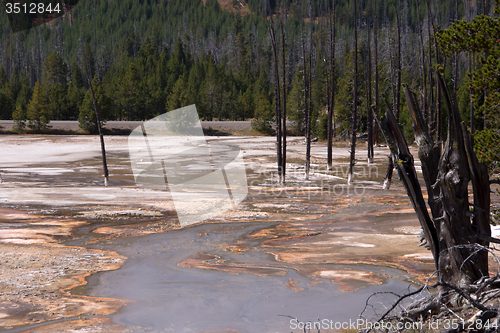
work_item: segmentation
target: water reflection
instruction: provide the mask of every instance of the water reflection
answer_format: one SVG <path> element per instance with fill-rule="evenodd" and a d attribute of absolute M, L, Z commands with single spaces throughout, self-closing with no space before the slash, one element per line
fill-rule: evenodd
<path fill-rule="evenodd" d="M 142 331 L 151 330 L 157 332 L 200 332 L 218 329 L 231 329 L 241 332 L 290 332 L 290 318 L 279 315 L 292 316 L 304 321 L 322 319 L 337 321 L 355 320 L 363 309 L 367 297 L 374 292 L 387 290 L 400 292 L 408 287 L 404 272 L 394 269 L 364 265 L 320 265 L 326 271 L 309 277 L 306 270 L 314 265 L 300 265 L 278 263 L 273 256 L 258 248 L 239 254 L 225 249 L 224 244 L 233 244 L 265 227 L 270 228 L 269 223 L 232 223 L 229 228 L 222 225 L 207 224 L 155 235 L 118 240 L 100 248 L 110 248 L 130 258 L 120 270 L 94 275 L 89 279 L 89 295 L 133 300 L 134 302 L 112 316 L 113 321 Z M 355 286 L 356 292 L 342 292 L 331 275 L 349 271 L 362 273 L 371 272 L 373 276 L 384 277 L 383 284 L 373 284 L 357 279 L 345 279 L 344 284 Z M 259 271 L 259 266 L 284 272 L 284 274 L 267 274 L 266 270 Z M 177 265 L 190 259 L 201 265 Z M 231 268 L 245 268 L 249 268 L 257 270 L 251 274 L 245 271 Z M 222 261 L 223 266 L 217 267 L 217 261 Z"/>

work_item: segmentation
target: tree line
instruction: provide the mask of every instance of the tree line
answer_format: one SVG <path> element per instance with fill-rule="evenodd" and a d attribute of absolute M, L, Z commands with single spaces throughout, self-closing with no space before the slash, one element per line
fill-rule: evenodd
<path fill-rule="evenodd" d="M 470 22 L 479 14 L 491 14 L 493 7 L 491 1 L 472 3 L 465 1 L 408 0 L 358 1 L 355 16 L 353 0 L 320 1 L 258 0 L 235 2 L 235 12 L 223 11 L 215 0 L 159 1 L 125 1 L 80 0 L 73 10 L 49 24 L 12 34 L 7 20 L 0 21 L 0 118 L 17 120 L 19 130 L 28 125 L 36 131 L 51 119 L 78 119 L 85 130 L 95 131 L 92 101 L 89 90 L 89 79 L 93 81 L 103 120 L 144 120 L 187 104 L 196 104 L 202 119 L 254 120 L 254 129 L 270 133 L 277 115 L 274 109 L 278 100 L 294 126 L 286 131 L 297 134 L 306 134 L 308 125 L 313 135 L 324 139 L 329 135 L 345 137 L 354 131 L 374 133 L 368 137 L 375 143 L 380 139 L 375 119 L 382 115 L 387 104 L 397 112 L 398 119 L 409 141 L 414 137 L 401 85 L 406 84 L 417 91 L 433 134 L 440 139 L 446 129 L 446 121 L 435 110 L 443 101 L 433 70 L 439 64 L 443 65 L 445 80 L 456 94 L 462 117 L 478 131 L 491 125 L 493 114 L 482 107 L 488 100 L 471 92 L 469 73 L 482 67 L 481 51 L 464 52 L 443 50 L 438 46 L 436 37 L 458 17 Z M 273 60 L 273 46 L 268 24 L 271 17 L 282 17 L 273 22 L 281 33 L 275 47 L 283 53 L 278 61 Z M 275 66 L 281 70 L 281 97 L 276 99 Z M 248 6 L 250 13 L 242 16 L 236 10 L 240 4 Z M 353 122 L 353 105 L 358 111 Z M 355 48 L 354 27 L 358 34 Z"/>

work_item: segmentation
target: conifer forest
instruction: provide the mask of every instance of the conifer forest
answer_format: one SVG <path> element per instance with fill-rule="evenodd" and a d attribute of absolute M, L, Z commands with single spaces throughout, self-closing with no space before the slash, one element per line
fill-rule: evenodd
<path fill-rule="evenodd" d="M 85 0 L 64 2 L 62 13 L 44 24 L 33 24 L 19 31 L 12 27 L 5 0 L 0 22 L 0 119 L 15 119 L 17 131 L 40 130 L 51 120 L 79 120 L 82 128 L 91 133 L 96 130 L 90 86 L 93 81 L 103 123 L 108 120 L 145 120 L 185 105 L 196 104 L 201 120 L 253 120 L 253 128 L 261 132 L 271 133 L 278 119 L 286 118 L 291 123 L 287 131 L 298 136 L 312 131 L 312 136 L 348 138 L 351 132 L 367 133 L 370 141 L 376 143 L 383 139 L 376 121 L 388 106 L 393 109 L 407 139 L 414 140 L 403 86 L 408 86 L 416 95 L 430 133 L 439 141 L 446 132 L 446 115 L 436 112 L 444 102 L 436 71 L 441 72 L 464 121 L 483 147 L 481 157 L 495 170 L 499 152 L 493 143 L 498 140 L 500 89 L 498 32 L 500 28 L 494 1 L 376 0 L 271 0 L 154 0 Z"/>

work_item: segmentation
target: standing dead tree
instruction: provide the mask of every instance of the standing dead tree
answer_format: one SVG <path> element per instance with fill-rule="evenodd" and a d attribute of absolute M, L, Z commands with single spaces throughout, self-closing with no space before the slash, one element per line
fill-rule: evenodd
<path fill-rule="evenodd" d="M 309 25 L 308 38 L 308 48 L 307 53 L 309 57 L 307 62 L 306 59 L 306 50 L 304 41 L 302 41 L 303 63 L 304 96 L 305 113 L 306 127 L 305 140 L 306 138 L 306 150 L 305 173 L 305 180 L 309 180 L 310 167 L 311 149 L 312 104 L 311 98 L 312 96 L 312 53 L 312 10 L 311 1 L 309 0 L 308 3 Z"/>
<path fill-rule="evenodd" d="M 448 119 L 448 127 L 447 138 L 443 148 L 435 142 L 429 133 L 415 96 L 405 86 L 405 93 L 419 150 L 418 154 L 422 164 L 422 170 L 428 195 L 428 203 L 432 217 L 428 212 L 414 166 L 413 156 L 411 155 L 401 130 L 392 111 L 388 108 L 385 120 L 381 124 L 390 146 L 393 161 L 422 226 L 424 241 L 432 252 L 443 292 L 451 285 L 461 288 L 488 276 L 488 260 L 486 248 L 490 241 L 499 242 L 491 237 L 489 221 L 490 201 L 489 177 L 486 167 L 479 163 L 473 150 L 469 134 L 461 122 L 457 105 L 452 102 L 442 76 L 438 74 L 437 79 L 447 105 Z M 473 202 L 469 202 L 468 184 L 472 182 Z"/>
<path fill-rule="evenodd" d="M 352 134 L 350 148 L 350 158 L 348 179 L 348 183 L 352 183 L 354 178 L 355 152 L 356 146 L 357 124 L 357 114 L 358 92 L 358 64 L 357 57 L 358 53 L 357 20 L 357 0 L 354 0 L 354 73 L 353 102 L 352 125 Z"/>
<path fill-rule="evenodd" d="M 282 41 L 282 49 L 281 47 L 282 55 L 282 70 L 283 80 L 282 87 L 283 91 L 282 96 L 283 97 L 282 102 L 282 159 L 281 174 L 283 183 L 285 182 L 286 168 L 286 157 L 287 139 L 287 135 L 286 131 L 287 129 L 286 122 L 287 118 L 286 107 L 286 101 L 287 93 L 286 82 L 287 78 L 286 73 L 286 53 L 285 32 L 284 32 L 287 15 L 286 3 L 283 0 L 282 18 L 280 24 L 281 33 Z"/>
<path fill-rule="evenodd" d="M 276 142 L 278 172 L 280 184 L 285 182 L 286 164 L 286 145 L 287 141 L 286 134 L 286 55 L 285 50 L 286 46 L 285 41 L 285 33 L 284 31 L 287 14 L 285 2 L 283 0 L 282 17 L 279 26 L 281 33 L 281 54 L 283 82 L 282 85 L 282 93 L 280 88 L 279 59 L 279 36 L 277 36 L 272 13 L 270 13 L 270 19 L 268 24 L 271 40 L 273 55 L 273 74 L 275 85 L 274 95 L 275 101 L 275 106 Z M 268 1 L 269 8 L 271 8 L 270 2 Z"/>
<path fill-rule="evenodd" d="M 277 158 L 277 162 L 279 178 L 280 184 L 283 180 L 283 173 L 282 150 L 282 129 L 281 118 L 282 114 L 281 109 L 281 105 L 279 71 L 279 59 L 277 42 L 277 38 L 272 13 L 271 15 L 269 24 L 269 28 L 271 40 L 273 55 L 273 69 L 275 87 L 274 94 L 275 103 L 274 108 L 275 106 L 276 140 Z M 270 3 L 268 8 L 271 8 Z"/>
<path fill-rule="evenodd" d="M 328 93 L 328 129 L 327 138 L 328 142 L 327 151 L 327 166 L 328 170 L 332 170 L 332 161 L 333 139 L 335 132 L 334 112 L 335 104 L 335 39 L 335 31 L 336 33 L 335 24 L 336 19 L 335 10 L 335 0 L 332 3 L 332 12 L 330 16 L 329 15 L 330 20 L 329 24 L 330 30 L 330 85 Z"/>
<path fill-rule="evenodd" d="M 367 68 L 366 73 L 367 95 L 366 93 L 367 121 L 367 130 L 368 134 L 367 143 L 367 157 L 368 163 L 373 163 L 374 156 L 373 139 L 373 123 L 372 100 L 372 88 L 371 84 L 372 80 L 371 47 L 370 30 L 370 26 L 371 22 L 369 17 L 367 17 L 367 36 L 368 54 L 368 58 L 366 62 L 366 66 Z"/>
<path fill-rule="evenodd" d="M 98 132 L 100 139 L 100 145 L 101 149 L 102 159 L 104 178 L 104 185 L 108 187 L 109 178 L 109 174 L 108 170 L 105 146 L 100 117 L 98 106 L 95 96 L 92 84 L 92 67 L 90 61 L 91 57 L 89 48 L 85 48 L 83 54 L 84 52 L 84 67 L 86 74 L 87 72 L 89 88 L 91 92 L 92 96 L 93 102 L 96 118 L 96 124 Z"/>
<path fill-rule="evenodd" d="M 397 45 L 398 43 L 397 51 L 396 80 L 396 86 L 392 85 L 393 95 L 393 99 L 394 111 L 395 117 L 397 122 L 399 122 L 400 106 L 401 90 L 401 30 L 399 14 L 399 0 L 396 6 L 396 19 L 397 26 L 396 30 L 397 36 Z M 383 185 L 383 189 L 390 189 L 393 173 L 394 165 L 393 161 L 391 157 L 389 157 L 387 170 Z M 391 57 L 391 64 L 392 62 L 392 55 Z"/>
<path fill-rule="evenodd" d="M 105 186 L 108 186 L 109 176 L 106 156 L 105 145 L 103 136 L 101 123 L 100 119 L 100 115 L 94 92 L 90 78 L 88 81 L 92 96 L 93 100 L 94 110 L 95 108 L 96 120 L 97 126 L 100 139 L 100 144 L 101 148 L 102 158 L 104 177 L 104 182 Z"/>
<path fill-rule="evenodd" d="M 373 1 L 373 6 L 374 8 L 373 13 L 374 48 L 374 86 L 375 84 L 374 92 L 375 96 L 374 97 L 375 108 L 373 113 L 376 117 L 379 109 L 379 72 L 378 65 L 379 67 L 378 60 L 378 27 L 377 8 L 376 1 Z M 373 133 L 373 137 L 374 141 L 373 144 L 375 145 L 379 143 L 379 137 L 378 126 L 374 126 Z"/>

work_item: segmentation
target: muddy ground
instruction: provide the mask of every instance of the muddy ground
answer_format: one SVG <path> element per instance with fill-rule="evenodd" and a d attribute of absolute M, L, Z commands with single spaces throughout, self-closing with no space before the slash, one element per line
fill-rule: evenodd
<path fill-rule="evenodd" d="M 98 138 L 93 136 L 0 135 L 0 173 L 2 177 L 0 202 L 0 331 L 59 332 L 113 332 L 140 331 L 140 328 L 122 327 L 109 320 L 109 315 L 119 310 L 129 300 L 75 295 L 71 290 L 86 283 L 86 278 L 96 272 L 119 269 L 128 258 L 110 250 L 99 250 L 89 248 L 98 242 L 163 232 L 180 228 L 169 192 L 138 187 L 135 183 L 128 158 L 127 136 L 110 136 L 105 138 L 110 174 L 110 186 L 104 188 Z M 369 271 L 326 269 L 324 264 L 366 264 L 404 269 L 412 281 L 421 282 L 433 271 L 432 257 L 426 249 L 418 246 L 419 224 L 400 182 L 396 179 L 391 190 L 382 190 L 382 184 L 388 152 L 386 147 L 375 148 L 375 164 L 366 164 L 364 144 L 357 151 L 358 160 L 354 185 L 347 186 L 348 145 L 340 141 L 334 149 L 334 170 L 326 171 L 326 146 L 324 142 L 314 143 L 312 150 L 312 172 L 310 181 L 303 180 L 303 169 L 305 146 L 302 138 L 289 138 L 288 171 L 286 186 L 276 183 L 273 137 L 213 137 L 210 141 L 222 140 L 238 145 L 244 151 L 249 189 L 248 197 L 236 208 L 204 223 L 268 222 L 273 225 L 243 236 L 235 243 L 219 245 L 229 253 L 244 253 L 257 248 L 274 256 L 276 263 L 264 265 L 226 260 L 212 253 L 198 253 L 177 263 L 181 267 L 224 271 L 234 274 L 287 274 L 283 271 L 292 266 L 313 285 L 327 278 L 342 291 L 350 292 L 366 286 L 383 283 L 384 277 Z M 305 286 L 290 278 L 287 288 L 300 292 Z"/>

